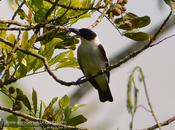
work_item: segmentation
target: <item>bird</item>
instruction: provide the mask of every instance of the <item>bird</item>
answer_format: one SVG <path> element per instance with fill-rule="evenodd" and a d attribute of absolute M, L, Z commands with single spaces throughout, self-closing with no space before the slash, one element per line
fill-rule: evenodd
<path fill-rule="evenodd" d="M 93 31 L 91 29 L 85 28 L 78 29 L 74 28 L 69 28 L 69 31 L 74 33 L 80 37 L 81 43 L 77 51 L 77 58 L 80 68 L 82 71 L 85 77 L 88 78 L 96 74 L 109 66 L 109 63 L 104 49 L 100 42 L 98 35 Z M 105 73 L 93 78 L 90 78 L 89 81 L 92 85 L 93 86 L 97 89 L 99 94 L 99 98 L 101 102 L 107 102 L 105 101 L 113 102 L 113 98 L 110 90 L 109 85 L 110 72 L 109 71 Z"/>

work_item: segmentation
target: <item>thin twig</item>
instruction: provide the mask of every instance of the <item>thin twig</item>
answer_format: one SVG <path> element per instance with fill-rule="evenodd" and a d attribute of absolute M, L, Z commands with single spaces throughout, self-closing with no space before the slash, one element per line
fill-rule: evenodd
<path fill-rule="evenodd" d="M 116 26 L 112 19 L 110 19 L 106 14 L 105 17 L 112 25 L 116 30 L 117 28 L 117 30 L 122 37 L 122 34 L 118 27 Z M 103 13 L 99 10 L 98 11 L 99 13 Z"/>
<path fill-rule="evenodd" d="M 161 123 L 160 124 L 162 127 L 165 126 L 166 126 L 175 121 L 175 116 L 172 117 Z M 153 130 L 159 128 L 158 125 L 158 124 L 156 124 L 152 126 L 147 128 L 141 129 L 138 130 Z"/>
<path fill-rule="evenodd" d="M 150 47 L 156 46 L 158 44 L 170 38 L 175 36 L 175 34 L 172 34 L 172 35 L 165 37 L 159 41 L 155 43 L 150 45 Z"/>
<path fill-rule="evenodd" d="M 29 25 L 18 22 L 19 21 L 5 19 L 0 19 L 0 23 L 3 24 L 11 24 L 19 26 L 28 27 Z"/>
<path fill-rule="evenodd" d="M 172 15 L 173 11 L 170 11 L 170 12 L 167 17 L 161 25 L 159 29 L 158 28 L 158 32 L 157 30 L 153 37 L 150 41 L 149 44 L 150 44 L 157 39 L 157 37 L 160 33 L 162 30 L 164 26 L 165 28 L 165 26 Z"/>
<path fill-rule="evenodd" d="M 138 104 L 137 109 L 140 108 L 144 109 L 145 111 L 151 113 L 151 111 L 149 109 L 142 105 L 139 105 Z"/>
<path fill-rule="evenodd" d="M 101 14 L 93 24 L 92 23 L 90 27 L 87 28 L 93 28 L 99 24 L 105 16 L 106 14 L 106 13 L 110 7 L 112 2 L 112 0 L 106 5 L 106 6 L 102 12 L 101 13 Z"/>
<path fill-rule="evenodd" d="M 12 20 L 14 20 L 19 10 L 21 9 L 25 2 L 25 0 L 23 0 L 20 5 L 19 5 L 17 9 L 14 13 L 11 19 Z M 7 25 L 10 26 L 10 25 L 11 24 Z"/>
<path fill-rule="evenodd" d="M 50 15 L 57 5 L 57 4 L 59 0 L 57 0 L 53 3 L 55 4 L 52 4 L 52 6 L 47 12 L 45 16 L 46 21 L 49 15 Z"/>
<path fill-rule="evenodd" d="M 145 80 L 145 79 L 142 69 L 139 67 L 138 66 L 139 71 L 140 71 L 143 83 L 145 93 L 148 104 L 149 107 L 152 115 L 154 119 L 158 126 L 159 130 L 162 130 L 161 125 L 158 120 L 155 113 L 152 105 L 151 102 L 148 92 L 147 87 Z"/>

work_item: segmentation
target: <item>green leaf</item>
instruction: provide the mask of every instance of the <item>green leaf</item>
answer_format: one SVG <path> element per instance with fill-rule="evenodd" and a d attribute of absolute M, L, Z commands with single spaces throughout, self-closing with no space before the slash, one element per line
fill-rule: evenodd
<path fill-rule="evenodd" d="M 70 119 L 69 118 L 72 112 L 72 108 L 68 106 L 69 107 L 66 107 L 65 111 L 64 109 L 64 113 L 65 119 L 66 121 Z"/>
<path fill-rule="evenodd" d="M 28 42 L 28 48 L 31 48 L 34 44 L 37 38 L 37 35 L 34 33 L 31 37 Z"/>
<path fill-rule="evenodd" d="M 18 111 L 22 109 L 22 105 L 20 101 L 19 100 L 15 100 L 15 102 L 13 102 L 13 108 L 11 108 L 15 111 Z"/>
<path fill-rule="evenodd" d="M 44 44 L 41 46 L 39 54 L 43 55 L 44 56 L 49 60 L 52 56 L 54 52 L 56 44 L 57 44 L 61 41 L 63 41 L 59 38 L 53 38 L 52 40 L 45 44 Z"/>
<path fill-rule="evenodd" d="M 21 44 L 22 48 L 27 49 L 28 41 L 28 32 L 26 31 L 24 31 L 22 37 Z"/>
<path fill-rule="evenodd" d="M 42 8 L 38 10 L 34 15 L 35 22 L 39 23 L 40 22 L 44 22 L 45 20 L 45 16 L 47 12 L 44 8 Z"/>
<path fill-rule="evenodd" d="M 142 41 L 149 40 L 150 39 L 150 35 L 148 33 L 140 32 L 128 32 L 124 33 L 124 35 L 125 36 L 133 40 L 138 41 Z"/>
<path fill-rule="evenodd" d="M 115 20 L 115 22 L 118 28 L 125 30 L 130 30 L 140 28 L 142 28 L 150 24 L 151 21 L 149 16 L 138 17 L 137 15 L 130 13 L 128 13 L 122 17 Z"/>
<path fill-rule="evenodd" d="M 58 97 L 54 97 L 50 103 L 49 104 L 44 111 L 42 118 L 45 119 L 51 118 L 53 116 L 54 110 L 53 106 L 58 99 Z"/>
<path fill-rule="evenodd" d="M 8 121 L 10 127 L 11 125 L 11 128 L 14 124 L 14 128 L 16 126 L 18 126 L 18 117 L 15 115 L 8 115 L 6 118 L 7 122 Z M 12 122 L 12 123 L 11 124 L 11 122 Z"/>
<path fill-rule="evenodd" d="M 115 19 L 116 26 L 120 29 L 127 30 L 131 30 L 132 28 L 132 22 L 131 21 L 136 18 L 138 18 L 138 16 L 134 14 L 129 12 L 130 13 L 125 14 L 123 17 Z"/>
<path fill-rule="evenodd" d="M 7 38 L 8 41 L 12 43 L 14 43 L 16 39 L 14 34 L 9 34 Z"/>
<path fill-rule="evenodd" d="M 83 115 L 79 115 L 77 116 L 72 118 L 67 121 L 67 124 L 72 126 L 76 126 L 83 123 L 87 121 L 87 120 Z"/>
<path fill-rule="evenodd" d="M 16 87 L 16 91 L 17 95 L 23 95 L 23 91 L 21 89 L 17 88 Z"/>
<path fill-rule="evenodd" d="M 91 6 L 91 0 L 82 0 L 82 7 L 87 8 Z"/>
<path fill-rule="evenodd" d="M 35 115 L 37 112 L 37 91 L 36 93 L 35 89 L 33 89 L 32 94 L 32 99 L 34 111 Z"/>
<path fill-rule="evenodd" d="M 39 113 L 39 118 L 41 118 L 43 105 L 42 101 L 40 102 Z"/>
<path fill-rule="evenodd" d="M 57 65 L 57 69 L 60 68 L 70 67 L 73 68 L 79 68 L 79 65 L 76 58 L 73 57 L 73 58 L 66 59 L 65 61 L 60 63 Z"/>
<path fill-rule="evenodd" d="M 131 21 L 133 29 L 134 28 L 141 28 L 146 26 L 150 24 L 151 21 L 149 16 L 142 16 L 144 17 L 139 17 L 134 19 Z"/>
<path fill-rule="evenodd" d="M 35 6 L 33 7 L 38 9 L 42 8 L 43 4 L 43 0 L 31 0 L 31 5 Z"/>
<path fill-rule="evenodd" d="M 76 104 L 72 107 L 72 111 L 77 111 L 78 109 L 86 106 L 85 104 Z"/>
<path fill-rule="evenodd" d="M 17 78 L 21 78 L 23 77 L 27 74 L 28 70 L 27 72 L 27 68 L 24 64 L 20 64 L 20 65 L 15 75 L 16 77 Z"/>
<path fill-rule="evenodd" d="M 61 36 L 62 40 L 61 42 L 60 40 L 60 42 L 56 44 L 55 48 L 62 49 L 70 49 L 75 50 L 76 48 L 76 44 L 80 42 L 79 41 L 77 38 L 70 36 L 72 37 L 68 36 L 65 36 L 64 33 L 62 38 Z"/>
<path fill-rule="evenodd" d="M 17 124 L 18 120 L 18 117 L 14 115 L 9 115 L 6 117 L 7 121 L 12 122 L 16 122 Z"/>
<path fill-rule="evenodd" d="M 63 52 L 59 54 L 54 57 L 49 61 L 49 65 L 52 65 L 63 60 L 65 56 L 70 52 L 68 51 L 64 52 Z"/>
<path fill-rule="evenodd" d="M 54 57 L 49 61 L 49 65 L 54 65 L 52 64 L 58 63 L 57 66 L 57 68 L 69 67 L 78 68 L 79 66 L 79 65 L 76 58 L 75 59 L 74 54 L 72 50 L 64 52 L 63 52 L 59 54 Z"/>
<path fill-rule="evenodd" d="M 58 97 L 54 97 L 50 103 L 49 102 L 49 107 L 52 107 L 58 99 Z"/>
<path fill-rule="evenodd" d="M 127 86 L 127 107 L 128 113 L 132 113 L 133 111 L 133 107 L 134 107 L 132 99 L 132 79 L 131 78 L 133 77 L 130 76 Z"/>
<path fill-rule="evenodd" d="M 60 62 L 59 60 L 59 63 L 57 65 L 57 69 L 60 68 L 68 67 L 77 68 L 79 67 L 79 65 L 76 58 L 74 57 L 74 53 L 71 49 L 64 57 Z"/>
<path fill-rule="evenodd" d="M 29 100 L 27 96 L 25 95 L 23 95 L 22 101 L 25 106 L 29 109 L 30 112 L 31 110 L 31 105 Z"/>
<path fill-rule="evenodd" d="M 68 96 L 66 95 L 62 97 L 59 102 L 59 105 L 61 109 L 64 109 L 70 105 L 70 100 Z"/>
<path fill-rule="evenodd" d="M 6 36 L 8 34 L 6 33 L 7 31 L 6 30 L 0 30 L 0 36 L 1 38 L 5 38 Z M 0 24 L 0 27 L 7 27 L 7 25 L 6 24 Z M 2 45 L 0 44 L 0 45 Z M 2 47 L 0 46 L 0 47 Z"/>

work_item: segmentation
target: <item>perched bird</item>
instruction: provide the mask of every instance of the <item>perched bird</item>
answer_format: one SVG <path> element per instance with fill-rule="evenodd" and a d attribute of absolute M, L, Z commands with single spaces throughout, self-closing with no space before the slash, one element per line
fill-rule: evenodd
<path fill-rule="evenodd" d="M 108 60 L 106 56 L 106 54 L 103 47 L 100 43 L 99 39 L 96 33 L 91 30 L 86 28 L 78 29 L 73 28 L 69 28 L 70 31 L 73 32 L 79 36 L 81 40 L 81 44 L 78 48 L 77 56 L 78 60 L 78 62 L 82 71 L 87 78 L 92 76 L 92 75 L 96 74 L 103 69 L 109 66 Z M 90 83 L 97 89 L 99 94 L 99 98 L 101 102 L 109 101 L 112 102 L 113 100 L 112 93 L 111 95 L 110 89 L 108 84 L 109 82 L 109 77 L 110 75 L 108 71 L 107 73 L 103 74 L 89 80 Z"/>

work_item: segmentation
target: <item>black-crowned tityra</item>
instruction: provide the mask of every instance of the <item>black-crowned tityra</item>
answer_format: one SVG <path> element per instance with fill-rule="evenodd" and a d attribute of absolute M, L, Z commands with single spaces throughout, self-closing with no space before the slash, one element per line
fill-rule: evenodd
<path fill-rule="evenodd" d="M 81 45 L 78 48 L 77 56 L 80 67 L 86 77 L 90 77 L 95 74 L 109 66 L 108 60 L 106 56 L 106 54 L 103 47 L 100 43 L 99 39 L 95 32 L 94 32 L 91 30 L 86 28 L 78 29 L 73 28 L 69 28 L 70 31 L 73 32 L 79 36 L 80 36 L 81 41 Z M 109 101 L 112 102 L 113 100 L 112 93 L 111 95 L 110 89 L 108 84 L 109 82 L 109 76 L 110 76 L 109 72 L 103 74 L 89 80 L 90 83 L 98 90 L 100 101 L 105 102 L 105 101 Z"/>

